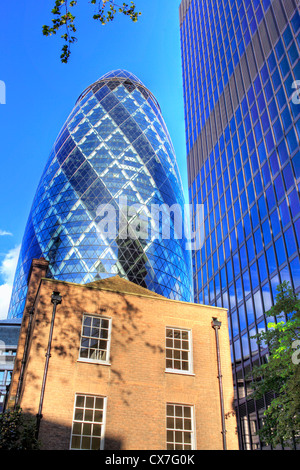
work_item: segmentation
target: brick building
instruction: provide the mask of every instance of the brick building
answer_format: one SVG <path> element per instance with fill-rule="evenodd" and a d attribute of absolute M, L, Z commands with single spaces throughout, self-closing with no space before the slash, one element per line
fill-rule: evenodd
<path fill-rule="evenodd" d="M 118 276 L 84 285 L 46 279 L 47 261 L 33 260 L 28 286 L 28 290 L 8 404 L 8 408 L 18 404 L 23 410 L 37 417 L 42 448 L 54 450 L 80 448 L 114 450 L 213 449 L 238 449 L 233 402 L 233 386 L 226 309 L 170 300 L 123 279 Z M 212 328 L 216 318 L 221 324 L 220 328 Z"/>

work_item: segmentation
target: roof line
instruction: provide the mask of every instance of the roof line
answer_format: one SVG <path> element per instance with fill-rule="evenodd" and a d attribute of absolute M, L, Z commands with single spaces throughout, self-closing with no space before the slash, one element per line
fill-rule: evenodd
<path fill-rule="evenodd" d="M 172 302 L 194 306 L 198 306 L 207 307 L 218 310 L 227 311 L 227 309 L 223 307 L 219 307 L 208 305 L 197 303 L 182 301 L 174 299 L 170 299 L 156 294 L 156 295 L 128 292 L 115 289 L 111 289 L 106 287 L 96 287 L 91 285 L 85 284 L 73 283 L 71 282 L 48 278 L 41 278 L 41 282 L 43 281 L 59 283 L 66 285 L 77 286 L 96 290 L 100 290 L 118 293 L 129 295 L 154 299 L 164 301 Z"/>
<path fill-rule="evenodd" d="M 129 77 L 110 77 L 104 78 L 106 77 L 101 77 L 90 85 L 80 94 L 75 103 L 75 105 L 87 94 L 89 90 L 93 88 L 98 82 L 105 81 L 114 81 L 118 80 L 122 82 L 129 80 L 136 83 L 137 85 L 147 91 L 151 97 L 154 101 L 160 112 L 161 112 L 161 109 L 159 104 L 157 100 L 153 94 L 142 82 L 138 81 L 135 80 Z"/>

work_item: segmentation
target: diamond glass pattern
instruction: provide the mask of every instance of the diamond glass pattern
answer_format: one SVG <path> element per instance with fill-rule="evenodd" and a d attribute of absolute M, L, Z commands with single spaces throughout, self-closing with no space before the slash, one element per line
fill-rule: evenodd
<path fill-rule="evenodd" d="M 27 288 L 27 280 L 32 258 L 44 257 L 50 262 L 48 276 L 61 280 L 78 283 L 86 283 L 111 276 L 118 275 L 169 298 L 186 301 L 192 301 L 190 252 L 186 249 L 184 237 L 165 239 L 151 236 L 147 239 L 109 239 L 97 227 L 97 209 L 100 204 L 110 204 L 118 211 L 119 197 L 126 196 L 129 204 L 141 203 L 150 209 L 151 204 L 167 205 L 179 204 L 184 212 L 184 199 L 181 181 L 172 144 L 158 104 L 155 98 L 135 76 L 123 70 L 117 70 L 105 75 L 86 89 L 80 96 L 54 144 L 36 192 L 24 236 L 15 278 L 8 318 L 22 317 Z"/>

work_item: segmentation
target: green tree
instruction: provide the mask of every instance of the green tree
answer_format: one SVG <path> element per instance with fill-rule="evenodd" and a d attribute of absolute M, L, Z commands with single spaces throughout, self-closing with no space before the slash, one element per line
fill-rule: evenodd
<path fill-rule="evenodd" d="M 33 417 L 27 415 L 22 412 L 21 408 L 17 408 L 16 410 L 7 410 L 0 414 L 0 450 L 35 450 L 39 449 L 39 443 L 35 436 L 36 428 L 36 423 Z"/>
<path fill-rule="evenodd" d="M 288 282 L 284 282 L 276 288 L 278 292 L 275 304 L 265 315 L 269 317 L 275 317 L 277 321 L 268 323 L 268 329 L 255 336 L 259 344 L 268 345 L 269 354 L 267 362 L 254 368 L 251 373 L 253 381 L 252 385 L 253 391 L 252 398 L 257 399 L 263 397 L 266 392 L 274 391 L 274 398 L 264 414 L 262 427 L 258 432 L 262 441 L 275 447 L 279 444 L 284 444 L 288 445 L 293 442 L 300 442 L 300 314 L 300 302 Z"/>
<path fill-rule="evenodd" d="M 68 62 L 71 52 L 71 45 L 77 41 L 77 39 L 75 35 L 76 31 L 75 17 L 72 12 L 74 7 L 77 5 L 77 0 L 55 0 L 53 9 L 51 11 L 53 16 L 51 26 L 43 25 L 42 34 L 46 36 L 56 35 L 59 31 L 64 30 L 64 33 L 60 36 L 65 42 L 62 48 L 61 55 L 61 62 L 66 63 Z M 104 25 L 114 20 L 116 14 L 119 13 L 129 17 L 135 23 L 141 13 L 136 11 L 136 7 L 134 2 L 118 4 L 113 0 L 91 0 L 88 2 L 94 5 L 93 19 L 98 21 L 103 25 Z"/>

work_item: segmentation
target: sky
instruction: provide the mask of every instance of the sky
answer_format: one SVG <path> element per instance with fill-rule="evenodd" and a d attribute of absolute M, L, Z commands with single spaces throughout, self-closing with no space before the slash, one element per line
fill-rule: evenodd
<path fill-rule="evenodd" d="M 31 206 L 38 183 L 55 139 L 74 105 L 77 98 L 85 88 L 109 71 L 121 68 L 132 72 L 148 87 L 158 100 L 175 150 L 186 197 L 187 187 L 186 153 L 180 44 L 179 15 L 180 0 L 136 0 L 137 10 L 143 12 L 136 24 L 128 18 L 117 16 L 109 25 L 103 26 L 91 18 L 95 7 L 87 0 L 78 0 L 78 5 L 72 10 L 76 18 L 78 42 L 73 46 L 69 64 L 62 64 L 59 57 L 63 42 L 59 35 L 45 38 L 42 34 L 42 25 L 51 23 L 54 0 L 15 0 L 15 2 L 3 2 L 0 21 L 0 81 L 5 84 L 5 104 L 0 104 L 0 156 L 1 160 L 0 185 L 0 319 L 6 318 L 20 245 Z"/>

